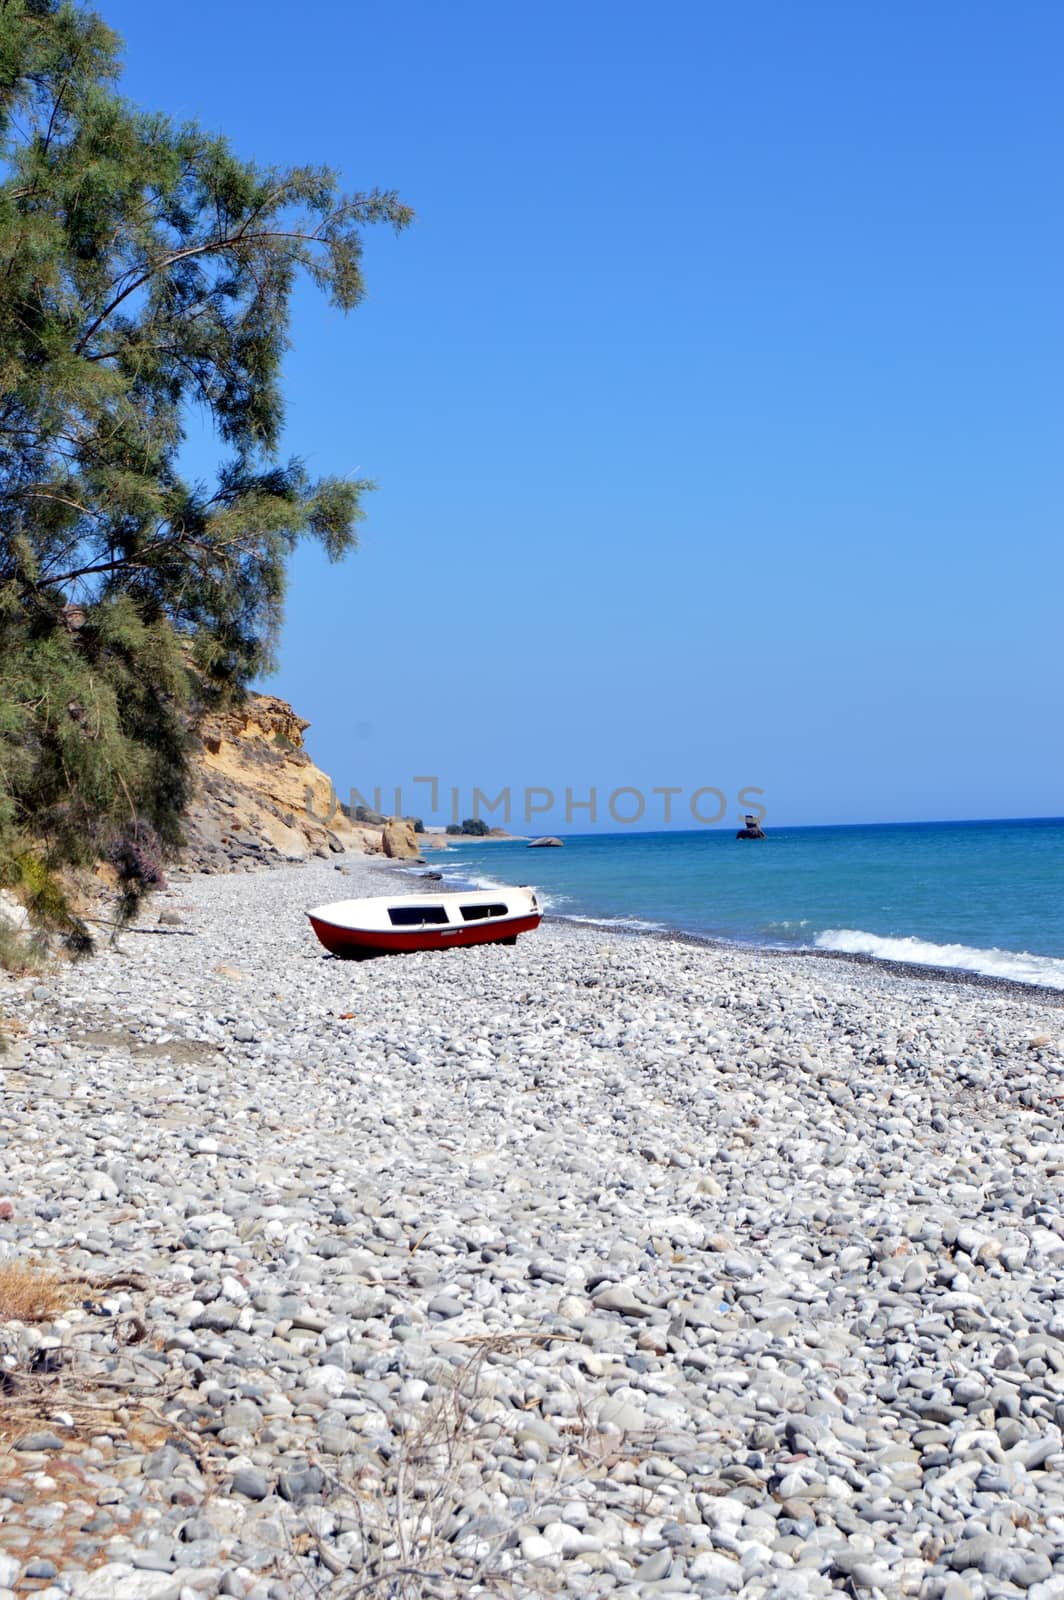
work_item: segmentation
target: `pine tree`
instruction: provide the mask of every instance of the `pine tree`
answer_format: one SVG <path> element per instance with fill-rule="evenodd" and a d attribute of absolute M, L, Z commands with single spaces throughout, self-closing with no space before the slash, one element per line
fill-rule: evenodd
<path fill-rule="evenodd" d="M 187 730 L 199 704 L 240 692 L 252 676 L 269 669 L 282 612 L 287 558 L 301 537 L 317 538 L 333 560 L 353 548 L 366 483 L 333 478 L 311 481 L 302 463 L 278 457 L 283 418 L 281 374 L 293 284 L 303 272 L 344 312 L 363 298 L 362 238 L 371 224 L 405 227 L 412 214 L 392 192 L 341 193 L 334 173 L 322 167 L 262 168 L 239 158 L 224 138 L 132 107 L 118 92 L 119 40 L 94 14 L 58 0 L 0 0 L 0 881 L 21 880 L 42 911 L 55 886 L 46 869 L 112 852 L 128 864 L 153 832 L 166 850 L 177 844 L 189 783 Z M 210 486 L 185 481 L 178 466 L 186 416 L 193 405 L 207 410 L 219 444 L 220 466 Z"/>

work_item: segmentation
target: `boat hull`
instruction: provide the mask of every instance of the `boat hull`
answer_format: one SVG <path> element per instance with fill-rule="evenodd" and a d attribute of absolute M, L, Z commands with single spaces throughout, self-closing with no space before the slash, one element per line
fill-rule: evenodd
<path fill-rule="evenodd" d="M 376 954 L 444 949 L 492 943 L 513 943 L 520 934 L 537 929 L 542 915 L 537 912 L 496 920 L 474 922 L 461 926 L 431 925 L 412 928 L 370 929 L 342 926 L 311 914 L 309 919 L 314 932 L 324 947 L 334 955 L 355 957 Z"/>

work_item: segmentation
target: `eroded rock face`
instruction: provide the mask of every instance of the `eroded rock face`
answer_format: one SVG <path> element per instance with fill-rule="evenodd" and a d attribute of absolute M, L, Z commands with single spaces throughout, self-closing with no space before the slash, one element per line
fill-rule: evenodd
<path fill-rule="evenodd" d="M 386 822 L 381 838 L 383 851 L 386 856 L 393 859 L 421 859 L 420 849 L 413 823 L 406 819 L 393 817 Z"/>
<path fill-rule="evenodd" d="M 302 745 L 307 723 L 284 701 L 270 695 L 250 695 L 240 707 L 206 718 L 200 730 L 199 789 L 186 817 L 186 864 L 198 870 L 225 871 L 244 866 L 274 865 L 347 849 L 379 848 L 380 830 L 352 824 L 341 809 L 329 776 L 315 765 Z"/>
<path fill-rule="evenodd" d="M 528 842 L 528 848 L 554 847 L 563 847 L 563 842 L 560 838 L 553 836 L 542 836 Z"/>
<path fill-rule="evenodd" d="M 251 693 L 241 705 L 206 719 L 200 732 L 206 745 L 216 745 L 221 741 L 272 739 L 280 747 L 296 751 L 303 751 L 303 734 L 310 725 L 308 721 L 297 716 L 289 704 L 275 696 Z"/>

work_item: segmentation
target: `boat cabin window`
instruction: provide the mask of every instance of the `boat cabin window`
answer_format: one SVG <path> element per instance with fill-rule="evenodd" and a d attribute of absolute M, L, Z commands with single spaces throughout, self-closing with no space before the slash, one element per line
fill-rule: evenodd
<path fill-rule="evenodd" d="M 463 905 L 461 909 L 463 920 L 467 922 L 493 917 L 506 915 L 509 907 L 504 903 L 477 903 L 479 904 Z"/>
<path fill-rule="evenodd" d="M 392 925 L 398 927 L 412 927 L 430 924 L 447 924 L 449 920 L 446 908 L 443 906 L 411 904 L 413 905 L 398 905 L 389 907 L 389 917 Z"/>

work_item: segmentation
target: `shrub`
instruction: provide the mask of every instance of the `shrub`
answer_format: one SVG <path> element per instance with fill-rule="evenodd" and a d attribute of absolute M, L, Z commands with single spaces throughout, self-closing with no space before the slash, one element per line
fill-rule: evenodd
<path fill-rule="evenodd" d="M 0 1263 L 0 1323 L 14 1321 L 25 1323 L 51 1320 L 69 1305 L 71 1297 L 65 1290 L 61 1279 L 54 1273 L 35 1266 L 25 1261 L 16 1259 Z"/>
<path fill-rule="evenodd" d="M 115 869 L 122 884 L 142 892 L 148 889 L 166 887 L 166 880 L 163 868 L 161 843 L 155 831 L 148 823 L 138 820 L 129 829 L 115 837 L 108 853 L 108 860 Z"/>
<path fill-rule="evenodd" d="M 39 856 L 27 851 L 17 856 L 14 862 L 14 886 L 33 919 L 47 926 L 63 927 L 70 919 L 70 910 L 62 887 L 54 874 Z"/>
<path fill-rule="evenodd" d="M 46 859 L 29 849 L 7 857 L 0 851 L 0 885 L 13 888 L 39 930 L 29 940 L 23 935 L 16 935 L 14 944 L 7 943 L 7 957 L 0 956 L 0 964 L 12 971 L 32 972 L 40 970 L 48 951 L 49 935 L 58 934 L 71 955 L 81 956 L 92 952 L 93 942 L 85 923 L 73 911 L 61 882 Z"/>
<path fill-rule="evenodd" d="M 123 832 L 115 836 L 108 852 L 108 859 L 118 875 L 120 892 L 116 921 L 117 926 L 128 923 L 137 912 L 142 899 L 150 890 L 166 887 L 162 844 L 154 829 L 146 822 L 138 820 Z"/>

